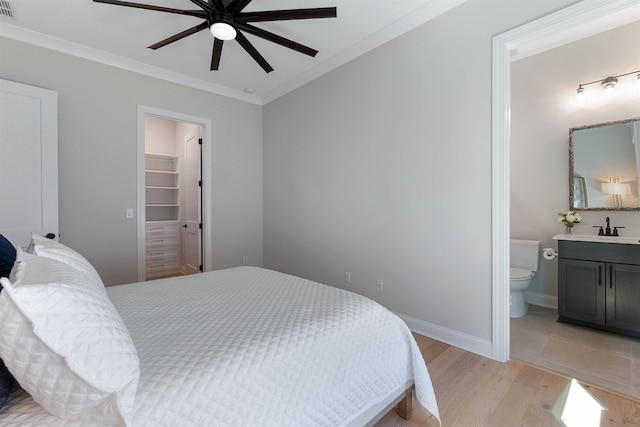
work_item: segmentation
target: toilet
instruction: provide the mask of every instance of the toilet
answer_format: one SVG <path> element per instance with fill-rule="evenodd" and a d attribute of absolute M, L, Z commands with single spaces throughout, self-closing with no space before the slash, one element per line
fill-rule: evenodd
<path fill-rule="evenodd" d="M 524 291 L 528 289 L 537 270 L 540 250 L 540 241 L 530 240 L 510 239 L 510 318 L 518 318 L 524 316 L 528 309 L 528 304 L 525 300 Z"/>

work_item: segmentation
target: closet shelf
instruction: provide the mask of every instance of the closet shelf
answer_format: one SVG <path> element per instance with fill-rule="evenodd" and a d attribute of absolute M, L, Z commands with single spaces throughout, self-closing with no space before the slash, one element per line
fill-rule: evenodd
<path fill-rule="evenodd" d="M 177 220 L 179 217 L 179 177 L 178 166 L 179 156 L 173 155 L 148 152 L 145 155 L 145 192 L 146 220 L 150 221 L 159 220 Z"/>
<path fill-rule="evenodd" d="M 173 171 L 162 170 L 156 169 L 145 169 L 145 173 L 149 173 L 166 174 L 177 175 L 178 173 L 179 172 Z"/>

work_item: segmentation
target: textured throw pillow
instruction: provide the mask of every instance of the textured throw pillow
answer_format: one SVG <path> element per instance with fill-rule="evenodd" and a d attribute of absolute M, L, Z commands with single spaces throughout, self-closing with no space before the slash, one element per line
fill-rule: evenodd
<path fill-rule="evenodd" d="M 88 260 L 77 252 L 63 244 L 33 233 L 31 243 L 32 253 L 38 256 L 49 258 L 69 265 L 86 275 L 88 282 L 98 290 L 106 295 L 106 290 L 102 281 L 98 273 Z"/>
<path fill-rule="evenodd" d="M 25 255 L 26 270 L 23 284 L 15 286 L 5 278 L 0 279 L 4 287 L 0 295 L 0 355 L 19 384 L 46 410 L 59 417 L 106 425 L 126 425 L 128 414 L 132 409 L 139 377 L 139 363 L 136 350 L 124 322 L 106 294 L 84 284 L 73 267 L 53 260 L 47 261 L 56 263 L 53 274 L 59 281 L 33 282 L 42 272 L 31 272 L 29 263 L 38 257 Z M 60 280 L 66 268 L 68 276 L 65 281 Z"/>
<path fill-rule="evenodd" d="M 9 275 L 16 259 L 16 249 L 11 242 L 10 242 L 0 233 L 0 277 L 9 277 Z"/>

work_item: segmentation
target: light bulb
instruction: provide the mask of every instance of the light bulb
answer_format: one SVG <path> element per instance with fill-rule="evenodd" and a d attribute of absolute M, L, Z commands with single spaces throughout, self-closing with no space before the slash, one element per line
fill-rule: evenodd
<path fill-rule="evenodd" d="M 584 89 L 581 84 L 576 91 L 575 103 L 578 105 L 582 105 L 585 101 L 585 98 Z"/>
<path fill-rule="evenodd" d="M 618 82 L 617 78 L 615 77 L 607 77 L 602 81 L 601 86 L 604 88 L 605 92 L 605 98 L 610 99 L 614 96 L 615 91 L 615 87 Z"/>
<path fill-rule="evenodd" d="M 214 22 L 210 27 L 211 32 L 214 37 L 220 40 L 233 40 L 236 36 L 236 31 L 234 27 L 229 24 L 225 22 Z"/>

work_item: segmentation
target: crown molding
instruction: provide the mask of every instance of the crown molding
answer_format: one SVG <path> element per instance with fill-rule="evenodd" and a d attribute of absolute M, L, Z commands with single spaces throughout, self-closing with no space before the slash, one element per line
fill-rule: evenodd
<path fill-rule="evenodd" d="M 97 62 L 182 85 L 253 104 L 262 105 L 262 100 L 259 96 L 250 94 L 223 86 L 198 79 L 126 58 L 76 43 L 71 42 L 20 27 L 12 24 L 3 22 L 0 28 L 0 35 L 12 39 L 50 49 L 85 59 Z"/>

